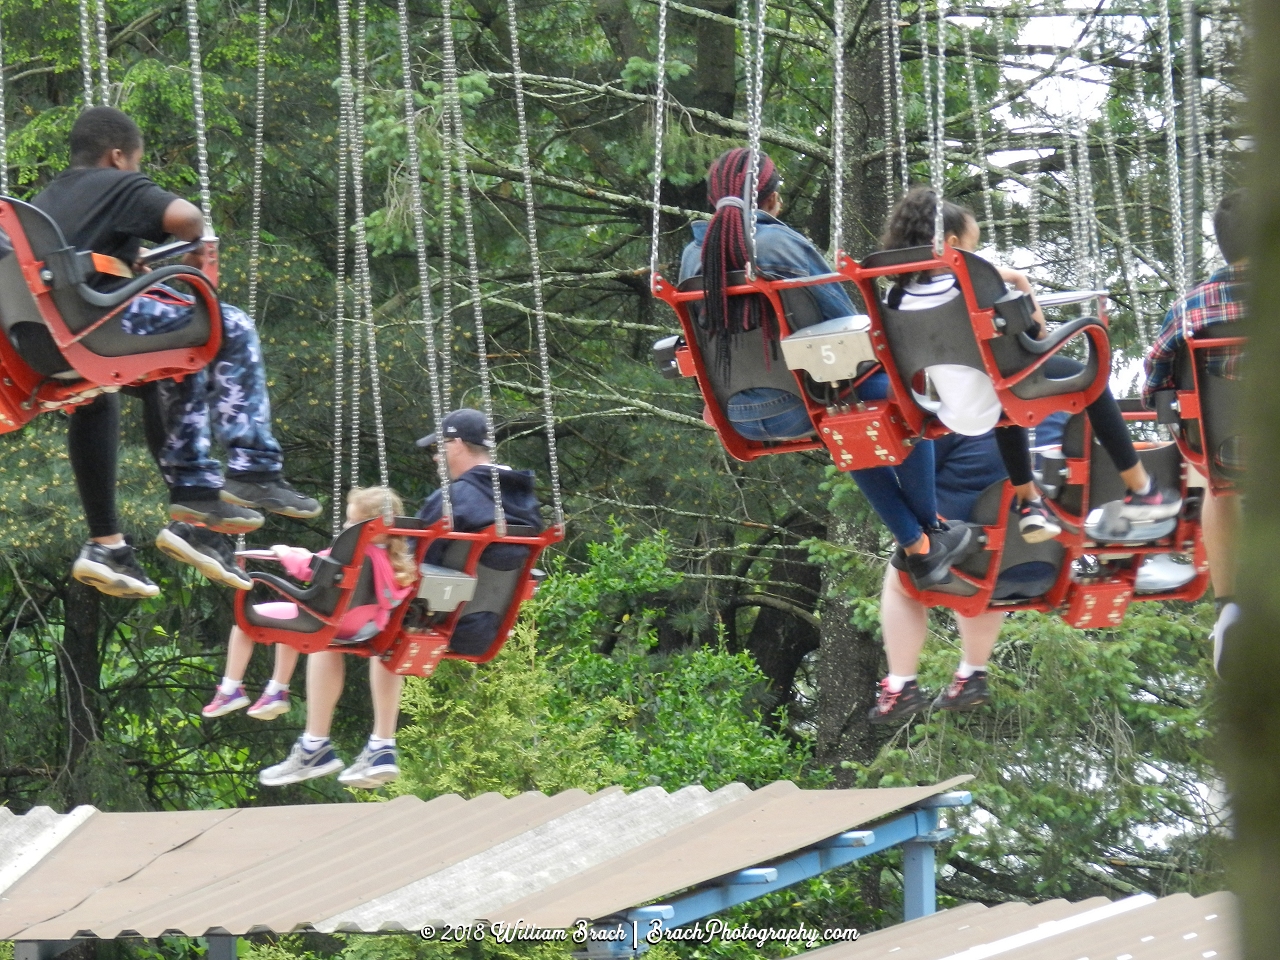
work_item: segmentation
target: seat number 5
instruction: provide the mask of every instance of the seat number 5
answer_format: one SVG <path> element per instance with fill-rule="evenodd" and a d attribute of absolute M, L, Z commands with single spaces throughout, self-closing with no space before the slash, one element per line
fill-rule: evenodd
<path fill-rule="evenodd" d="M 834 364 L 836 361 L 836 355 L 831 345 L 825 342 L 821 347 L 820 351 L 823 362 L 827 364 Z"/>

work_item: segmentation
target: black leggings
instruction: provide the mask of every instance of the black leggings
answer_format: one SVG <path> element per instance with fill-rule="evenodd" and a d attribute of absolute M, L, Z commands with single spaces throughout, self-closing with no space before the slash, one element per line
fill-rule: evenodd
<path fill-rule="evenodd" d="M 116 508 L 116 494 L 120 409 L 118 394 L 100 394 L 89 404 L 76 408 L 69 417 L 68 436 L 68 454 L 91 538 L 104 537 L 121 533 Z"/>
<path fill-rule="evenodd" d="M 1139 464 L 1139 459 L 1122 414 L 1109 386 L 1085 409 L 1094 433 L 1121 473 Z M 1017 487 L 1033 480 L 1028 433 L 1026 428 L 1019 426 L 996 427 L 995 436 L 1010 481 Z M 1055 355 L 1046 362 L 1043 368 L 1046 374 L 1053 379 L 1067 379 L 1083 370 L 1083 365 L 1076 361 Z"/>

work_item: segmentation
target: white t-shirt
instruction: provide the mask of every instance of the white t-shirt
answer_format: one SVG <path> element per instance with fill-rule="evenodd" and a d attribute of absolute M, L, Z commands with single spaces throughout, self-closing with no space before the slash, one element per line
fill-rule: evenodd
<path fill-rule="evenodd" d="M 959 364 L 938 364 L 924 368 L 941 402 L 935 412 L 939 420 L 955 433 L 971 436 L 979 436 L 991 430 L 999 421 L 1003 409 L 989 377 L 982 371 Z M 899 309 L 906 311 L 923 310 L 942 305 L 962 295 L 953 275 L 943 274 L 923 281 L 913 281 L 904 288 Z"/>

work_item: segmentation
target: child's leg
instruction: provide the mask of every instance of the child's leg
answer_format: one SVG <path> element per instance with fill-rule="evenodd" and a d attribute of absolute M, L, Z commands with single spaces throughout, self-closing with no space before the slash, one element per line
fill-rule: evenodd
<path fill-rule="evenodd" d="M 403 676 L 388 670 L 378 658 L 370 658 L 370 666 L 369 675 L 374 717 L 373 730 L 373 737 L 382 740 L 391 740 L 395 738 L 401 696 L 404 680 Z"/>
<path fill-rule="evenodd" d="M 280 687 L 287 688 L 294 673 L 299 655 L 297 650 L 284 644 L 276 644 L 274 648 L 275 654 L 273 674 L 271 680 Z"/>
<path fill-rule="evenodd" d="M 282 449 L 272 433 L 270 404 L 260 342 L 253 320 L 239 308 L 223 303 L 222 308 L 223 334 L 220 350 L 211 368 L 212 418 L 211 425 L 213 433 L 228 452 L 228 475 L 261 482 L 280 478 L 283 464 Z"/>
<path fill-rule="evenodd" d="M 887 566 L 882 590 L 880 615 L 882 634 L 891 679 L 903 680 L 914 679 L 917 673 L 919 659 L 927 635 L 927 610 L 919 601 L 908 596 L 902 586 L 899 571 Z"/>
<path fill-rule="evenodd" d="M 985 669 L 997 641 L 1004 617 L 1004 613 L 997 611 L 989 611 L 974 617 L 957 617 L 963 652 L 963 666 L 975 669 Z"/>
<path fill-rule="evenodd" d="M 224 685 L 230 680 L 237 685 L 242 683 L 255 646 L 254 641 L 242 630 L 237 626 L 233 626 L 229 637 L 227 659 L 224 671 Z"/>
<path fill-rule="evenodd" d="M 325 739 L 329 738 L 334 711 L 342 692 L 344 679 L 344 654 L 326 651 L 309 655 L 307 666 L 307 711 L 306 734 L 312 738 Z"/>

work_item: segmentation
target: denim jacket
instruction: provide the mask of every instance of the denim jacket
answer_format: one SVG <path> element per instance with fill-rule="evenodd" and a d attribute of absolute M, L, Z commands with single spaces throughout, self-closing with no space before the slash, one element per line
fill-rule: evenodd
<path fill-rule="evenodd" d="M 756 236 L 757 262 L 764 274 L 775 279 L 791 279 L 832 273 L 831 268 L 810 240 L 764 211 L 756 211 L 757 231 Z M 824 320 L 852 315 L 857 312 L 850 298 L 840 283 L 819 284 L 810 288 L 821 310 Z M 691 225 L 693 239 L 683 250 L 679 282 L 701 274 L 702 246 L 710 221 L 696 221 Z"/>

